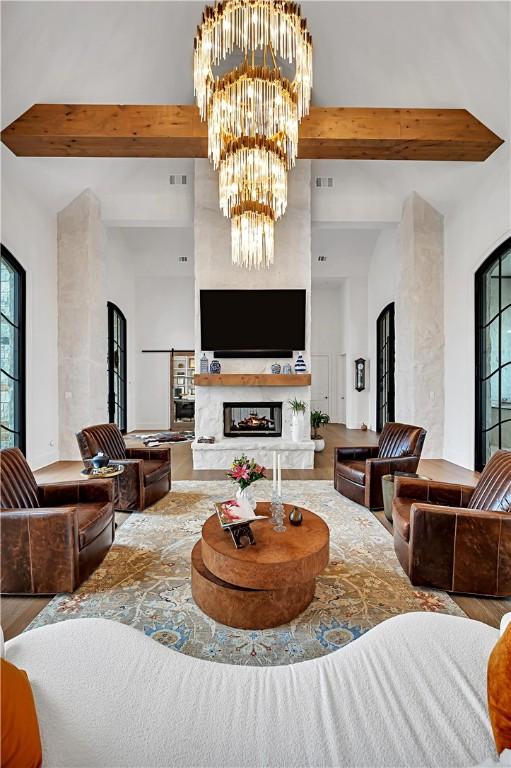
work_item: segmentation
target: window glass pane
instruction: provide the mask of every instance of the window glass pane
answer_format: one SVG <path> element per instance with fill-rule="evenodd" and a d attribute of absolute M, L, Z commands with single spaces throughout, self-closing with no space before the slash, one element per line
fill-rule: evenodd
<path fill-rule="evenodd" d="M 501 366 L 511 361 L 511 306 L 501 313 Z"/>
<path fill-rule="evenodd" d="M 485 449 L 486 461 L 499 449 L 499 426 L 496 426 L 491 430 L 485 433 L 483 438 L 484 444 Z"/>
<path fill-rule="evenodd" d="M 499 315 L 497 315 L 490 324 L 483 329 L 483 343 L 482 350 L 484 370 L 486 376 L 496 371 L 499 365 Z"/>
<path fill-rule="evenodd" d="M 485 314 L 486 320 L 483 322 L 487 322 L 495 316 L 499 311 L 500 306 L 499 299 L 499 286 L 500 282 L 499 278 L 500 270 L 500 264 L 498 259 L 493 266 L 486 274 L 485 307 Z"/>
<path fill-rule="evenodd" d="M 8 447 L 15 444 L 15 382 L 11 379 L 2 371 L 0 373 L 0 395 L 1 393 L 0 404 L 1 424 L 3 425 L 1 441 L 2 443 L 1 447 Z"/>
<path fill-rule="evenodd" d="M 15 311 L 14 304 L 15 300 L 14 295 L 14 284 L 15 274 L 13 269 L 7 263 L 3 258 L 1 264 L 0 279 L 1 277 L 0 304 L 1 313 L 13 322 L 15 319 Z"/>
<path fill-rule="evenodd" d="M 9 322 L 2 317 L 0 323 L 1 349 L 0 356 L 1 368 L 12 376 L 17 376 L 17 371 L 15 371 L 14 339 L 15 329 Z"/>
<path fill-rule="evenodd" d="M 511 410 L 503 410 L 502 417 L 503 415 L 503 421 L 501 425 L 501 449 L 511 449 Z M 509 421 L 505 420 L 509 418 Z"/>
<path fill-rule="evenodd" d="M 484 406 L 483 411 L 483 421 L 482 428 L 485 430 L 490 428 L 499 423 L 500 417 L 499 386 L 499 373 L 497 370 L 490 378 L 482 382 L 481 386 L 482 398 Z"/>
<path fill-rule="evenodd" d="M 505 409 L 511 407 L 511 364 L 507 364 L 501 371 L 501 401 L 500 405 L 502 410 L 501 419 L 505 419 L 510 415 L 511 417 L 511 412 L 506 411 Z"/>
<path fill-rule="evenodd" d="M 501 309 L 503 309 L 511 303 L 511 249 L 501 257 Z"/>

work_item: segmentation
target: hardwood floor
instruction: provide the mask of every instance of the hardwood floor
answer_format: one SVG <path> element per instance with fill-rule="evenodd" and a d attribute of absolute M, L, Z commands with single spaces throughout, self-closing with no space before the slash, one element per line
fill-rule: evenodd
<path fill-rule="evenodd" d="M 283 479 L 310 480 L 332 480 L 334 446 L 373 445 L 377 444 L 377 434 L 369 431 L 349 430 L 338 424 L 330 424 L 320 429 L 326 444 L 324 451 L 315 455 L 315 466 L 313 470 L 283 470 Z M 1 623 L 6 640 L 21 633 L 50 600 L 51 596 L 31 597 L 4 596 L 0 601 L 0 611 Z M 453 594 L 453 599 L 469 617 L 498 627 L 502 614 L 511 611 L 511 599 L 480 598 Z M 172 445 L 172 480 L 212 480 L 225 478 L 225 470 L 193 470 L 191 446 L 188 442 Z M 475 484 L 479 474 L 443 460 L 435 459 L 425 459 L 420 462 L 419 473 L 434 480 Z M 81 479 L 82 462 L 62 461 L 50 465 L 35 472 L 38 483 Z M 388 530 L 393 530 L 381 511 L 375 515 Z M 117 512 L 116 519 L 120 526 L 129 515 Z M 139 445 L 137 440 L 128 436 L 128 445 Z"/>

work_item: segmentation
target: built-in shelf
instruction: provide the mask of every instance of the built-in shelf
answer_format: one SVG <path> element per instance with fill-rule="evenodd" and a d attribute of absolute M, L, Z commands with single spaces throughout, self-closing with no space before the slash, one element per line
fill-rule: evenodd
<path fill-rule="evenodd" d="M 247 373 L 243 374 L 233 373 L 223 373 L 219 374 L 194 374 L 194 382 L 196 386 L 242 386 L 259 387 L 266 386 L 289 387 L 310 386 L 311 382 L 311 374 L 307 373 L 301 374 L 257 374 Z"/>

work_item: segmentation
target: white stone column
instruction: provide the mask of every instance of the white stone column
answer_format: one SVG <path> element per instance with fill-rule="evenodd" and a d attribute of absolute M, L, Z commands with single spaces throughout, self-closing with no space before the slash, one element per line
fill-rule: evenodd
<path fill-rule="evenodd" d="M 396 421 L 421 425 L 428 431 L 423 453 L 424 457 L 442 458 L 443 452 L 444 411 L 444 278 L 444 229 L 443 216 L 415 192 L 406 199 L 403 208 L 400 229 L 400 273 L 398 279 L 396 310 Z"/>
<path fill-rule="evenodd" d="M 75 433 L 85 426 L 108 421 L 107 398 L 108 394 L 107 371 L 107 314 L 105 233 L 100 214 L 100 203 L 91 190 L 86 190 L 57 215 L 58 242 L 58 328 L 59 370 L 59 450 L 62 461 L 80 458 Z"/>

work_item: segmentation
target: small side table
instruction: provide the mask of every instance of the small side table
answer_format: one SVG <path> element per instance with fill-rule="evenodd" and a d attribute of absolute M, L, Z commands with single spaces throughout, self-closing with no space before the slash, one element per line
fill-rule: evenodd
<path fill-rule="evenodd" d="M 384 475 L 382 478 L 382 487 L 384 507 L 384 513 L 387 520 L 392 523 L 392 506 L 394 495 L 394 487 L 395 477 L 407 477 L 419 479 L 429 479 L 416 473 L 396 472 L 397 473 Z"/>

